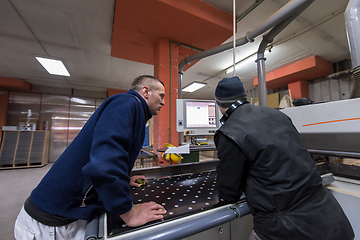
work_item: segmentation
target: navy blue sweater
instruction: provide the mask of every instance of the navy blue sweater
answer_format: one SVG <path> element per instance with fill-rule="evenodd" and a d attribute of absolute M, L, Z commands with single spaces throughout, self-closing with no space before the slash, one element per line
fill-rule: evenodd
<path fill-rule="evenodd" d="M 36 206 L 47 213 L 77 219 L 89 220 L 103 210 L 119 215 L 129 211 L 132 207 L 132 198 L 130 194 L 129 176 L 144 140 L 146 123 L 152 116 L 145 100 L 136 91 L 130 90 L 126 93 L 115 95 L 105 100 L 89 119 L 80 132 L 55 163 L 36 188 L 31 192 L 31 199 Z"/>

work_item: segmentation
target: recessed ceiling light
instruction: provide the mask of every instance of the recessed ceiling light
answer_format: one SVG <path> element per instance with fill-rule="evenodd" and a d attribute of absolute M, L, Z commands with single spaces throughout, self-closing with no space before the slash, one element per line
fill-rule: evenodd
<path fill-rule="evenodd" d="M 70 76 L 70 75 L 66 68 L 61 60 L 52 59 L 48 58 L 40 57 L 36 57 L 36 58 L 45 69 L 51 74 L 65 76 Z"/>
<path fill-rule="evenodd" d="M 189 85 L 183 89 L 182 90 L 182 91 L 189 92 L 193 92 L 205 86 L 207 84 L 197 82 L 193 82 L 193 83 Z"/>

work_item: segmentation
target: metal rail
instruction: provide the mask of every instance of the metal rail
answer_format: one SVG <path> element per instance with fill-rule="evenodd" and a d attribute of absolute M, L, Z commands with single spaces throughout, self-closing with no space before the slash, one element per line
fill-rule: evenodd
<path fill-rule="evenodd" d="M 149 228 L 146 228 L 125 234 L 109 238 L 107 239 L 116 240 L 133 240 L 137 239 L 158 240 L 162 240 L 181 239 L 195 234 L 201 232 L 244 216 L 250 214 L 250 210 L 246 202 L 241 203 L 228 205 L 194 215 L 189 216 L 171 221 L 156 225 Z"/>

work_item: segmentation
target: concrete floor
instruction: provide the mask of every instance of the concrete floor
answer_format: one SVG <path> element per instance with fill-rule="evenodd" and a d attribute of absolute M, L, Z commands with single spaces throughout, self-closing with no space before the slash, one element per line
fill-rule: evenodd
<path fill-rule="evenodd" d="M 31 192 L 37 185 L 53 164 L 49 164 L 45 166 L 40 168 L 15 169 L 5 170 L 0 170 L 0 211 L 1 215 L 0 220 L 0 240 L 13 240 L 14 238 L 13 229 L 16 218 L 24 202 L 27 198 Z"/>
<path fill-rule="evenodd" d="M 43 167 L 37 168 L 15 169 L 4 170 L 0 170 L 0 211 L 1 215 L 0 220 L 0 240 L 14 240 L 13 230 L 14 224 L 18 214 L 22 207 L 24 202 L 30 194 L 33 189 L 34 189 L 51 167 L 53 163 L 51 163 Z M 200 155 L 200 161 L 204 161 L 213 160 L 213 153 L 209 154 L 201 153 Z"/>

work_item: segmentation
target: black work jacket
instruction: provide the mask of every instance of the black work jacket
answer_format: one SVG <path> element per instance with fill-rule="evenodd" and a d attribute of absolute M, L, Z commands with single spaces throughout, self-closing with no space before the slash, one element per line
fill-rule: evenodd
<path fill-rule="evenodd" d="M 354 233 L 348 220 L 340 206 L 334 197 L 323 185 L 313 160 L 302 142 L 296 129 L 289 118 L 279 111 L 264 107 L 253 106 L 245 103 L 233 111 L 224 125 L 219 128 L 215 135 L 215 142 L 218 149 L 218 154 L 220 161 L 217 167 L 217 186 L 219 197 L 228 202 L 236 202 L 244 192 L 253 217 L 255 231 L 261 239 L 341 239 L 345 240 L 354 238 Z"/>

